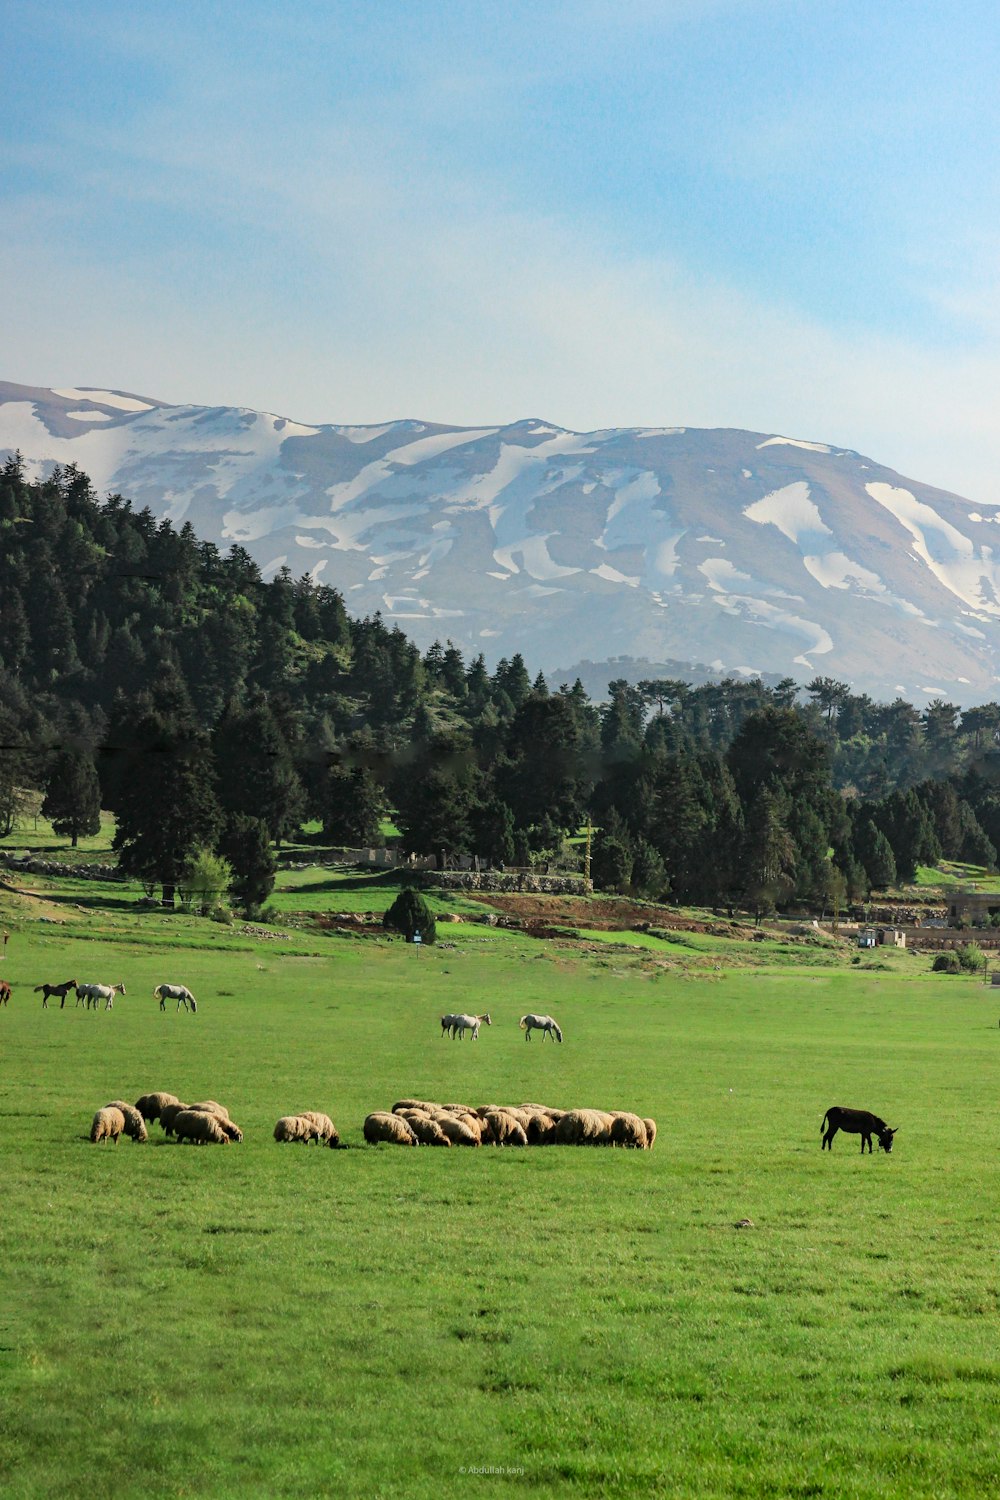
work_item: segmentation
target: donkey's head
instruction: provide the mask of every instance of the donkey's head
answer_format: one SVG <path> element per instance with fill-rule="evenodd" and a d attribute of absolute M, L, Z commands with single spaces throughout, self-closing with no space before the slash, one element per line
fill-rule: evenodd
<path fill-rule="evenodd" d="M 894 1136 L 897 1132 L 898 1128 L 892 1128 L 886 1127 L 879 1133 L 879 1140 L 880 1146 L 887 1154 L 892 1152 L 893 1145 L 893 1140 Z"/>

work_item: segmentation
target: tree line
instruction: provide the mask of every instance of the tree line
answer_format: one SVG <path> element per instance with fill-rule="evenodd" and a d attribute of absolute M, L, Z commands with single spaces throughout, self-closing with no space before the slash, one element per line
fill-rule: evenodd
<path fill-rule="evenodd" d="M 266 582 L 245 548 L 220 549 L 117 494 L 99 501 L 86 475 L 72 466 L 31 482 L 16 455 L 0 472 L 0 831 L 15 828 L 27 790 L 44 791 L 43 812 L 71 840 L 95 831 L 99 806 L 114 811 L 120 867 L 170 899 L 200 861 L 203 886 L 224 876 L 246 909 L 259 907 L 274 883 L 274 848 L 316 819 L 327 843 L 372 845 L 390 809 L 406 849 L 444 862 L 460 853 L 518 867 L 566 858 L 568 837 L 592 820 L 594 881 L 607 888 L 701 904 L 835 903 L 912 876 L 916 865 L 945 856 L 993 866 L 1000 837 L 1000 804 L 995 773 L 1000 705 L 964 711 L 938 700 L 921 713 L 903 701 L 881 706 L 828 677 L 805 684 L 734 680 L 695 687 L 678 680 L 613 681 L 605 704 L 593 704 L 578 681 L 552 688 L 516 654 L 489 670 L 481 653 L 468 661 L 452 642 L 421 649 L 378 614 L 352 619 L 337 588 L 281 570 Z"/>

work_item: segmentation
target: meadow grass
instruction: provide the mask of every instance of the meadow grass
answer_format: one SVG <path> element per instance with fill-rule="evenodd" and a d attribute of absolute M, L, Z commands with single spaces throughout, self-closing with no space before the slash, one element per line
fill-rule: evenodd
<path fill-rule="evenodd" d="M 638 953 L 632 967 L 513 933 L 455 924 L 436 949 L 300 933 L 267 944 L 195 918 L 94 909 L 73 929 L 17 920 L 3 969 L 15 996 L 0 1016 L 0 1162 L 3 1166 L 0 1487 L 5 1497 L 118 1496 L 782 1495 L 881 1496 L 983 1495 L 1000 1484 L 995 1434 L 1000 1398 L 993 1107 L 999 1033 L 989 993 L 973 980 L 928 975 L 925 961 L 888 973 L 804 966 L 663 972 Z M 402 1096 L 632 1108 L 660 1122 L 653 1153 L 562 1149 L 414 1151 L 362 1145 L 363 1115 Z M 203 1149 L 167 1143 L 154 1125 L 149 1145 L 92 1146 L 85 1136 L 96 1107 L 155 1088 L 224 1101 L 247 1134 L 242 1146 Z M 838 1136 L 832 1153 L 819 1152 L 821 1115 L 833 1103 L 872 1107 L 901 1129 L 893 1156 L 860 1157 L 857 1138 Z M 112 1012 L 42 1009 L 31 985 L 70 976 L 127 980 Z M 274 1119 L 305 1107 L 331 1113 L 350 1151 L 275 1145 Z M 477 1044 L 441 1039 L 438 1014 L 460 1008 L 493 1013 Z M 162 980 L 188 983 L 200 1000 L 198 1016 L 160 1012 L 150 992 Z M 556 1014 L 567 1040 L 525 1043 L 516 1019 L 529 1008 Z"/>

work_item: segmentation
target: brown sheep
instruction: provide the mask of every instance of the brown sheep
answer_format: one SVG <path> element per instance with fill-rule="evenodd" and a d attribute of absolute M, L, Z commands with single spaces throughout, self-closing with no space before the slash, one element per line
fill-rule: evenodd
<path fill-rule="evenodd" d="M 148 1141 L 148 1135 L 142 1114 L 136 1107 L 123 1101 L 115 1100 L 104 1107 L 117 1109 L 121 1112 L 125 1120 L 125 1134 L 131 1138 L 134 1142 L 143 1143 Z"/>
<path fill-rule="evenodd" d="M 179 1103 L 177 1097 L 172 1094 L 164 1092 L 155 1092 L 141 1096 L 135 1103 L 135 1108 L 139 1110 L 146 1122 L 153 1122 L 159 1118 L 163 1109 L 168 1106 Z"/>
<path fill-rule="evenodd" d="M 645 1124 L 641 1118 L 628 1112 L 616 1112 L 611 1128 L 611 1145 L 642 1149 L 647 1149 L 647 1136 Z"/>
<path fill-rule="evenodd" d="M 651 1150 L 655 1141 L 657 1130 L 656 1121 L 650 1118 L 645 1118 L 643 1122 L 646 1128 L 647 1136 L 647 1149 Z"/>
<path fill-rule="evenodd" d="M 120 1136 L 125 1130 L 125 1118 L 120 1109 L 107 1107 L 97 1111 L 93 1118 L 90 1135 L 91 1143 L 111 1139 L 116 1145 Z"/>
<path fill-rule="evenodd" d="M 436 1121 L 441 1130 L 455 1146 L 479 1147 L 481 1143 L 479 1135 L 466 1124 L 455 1117 L 447 1114 Z"/>
<path fill-rule="evenodd" d="M 243 1141 L 243 1132 L 236 1124 L 229 1119 L 225 1119 L 215 1116 L 221 1129 L 231 1142 L 239 1143 Z"/>
<path fill-rule="evenodd" d="M 438 1123 L 426 1115 L 416 1111 L 412 1111 L 401 1117 L 405 1119 L 421 1145 L 451 1147 L 452 1142 L 444 1132 Z"/>
<path fill-rule="evenodd" d="M 539 1111 L 532 1115 L 529 1121 L 526 1133 L 528 1145 L 550 1145 L 555 1143 L 556 1122 L 547 1113 Z"/>
<path fill-rule="evenodd" d="M 321 1112 L 303 1111 L 299 1117 L 312 1122 L 316 1126 L 318 1133 L 317 1138 L 319 1142 L 332 1148 L 338 1145 L 340 1140 L 338 1132 L 329 1116 Z"/>
<path fill-rule="evenodd" d="M 557 1144 L 580 1145 L 605 1145 L 610 1143 L 610 1132 L 613 1121 L 611 1116 L 603 1112 L 589 1109 L 569 1110 L 556 1125 L 556 1140 Z"/>
<path fill-rule="evenodd" d="M 209 1100 L 189 1105 L 188 1108 L 199 1112 L 212 1114 L 224 1119 L 230 1119 L 228 1110 L 225 1107 L 213 1100 Z"/>
<path fill-rule="evenodd" d="M 315 1123 L 299 1115 L 281 1117 L 277 1122 L 274 1129 L 274 1139 L 279 1142 L 308 1142 L 318 1138 L 318 1128 Z"/>
<path fill-rule="evenodd" d="M 489 1112 L 484 1121 L 485 1129 L 483 1138 L 486 1143 L 503 1146 L 526 1146 L 528 1142 L 527 1135 L 519 1120 L 507 1111 L 498 1109 Z"/>
<path fill-rule="evenodd" d="M 178 1113 L 173 1121 L 173 1130 L 179 1143 L 188 1140 L 197 1143 L 228 1144 L 230 1138 L 222 1127 L 224 1123 L 216 1116 L 206 1112 L 187 1109 Z"/>
<path fill-rule="evenodd" d="M 416 1147 L 419 1143 L 417 1137 L 410 1125 L 400 1116 L 389 1112 L 377 1111 L 369 1114 L 365 1119 L 363 1129 L 365 1140 L 372 1144 L 383 1142 Z"/>
<path fill-rule="evenodd" d="M 189 1108 L 186 1104 L 178 1102 L 163 1107 L 160 1112 L 160 1123 L 166 1135 L 170 1137 L 174 1132 L 174 1122 L 177 1115 Z"/>

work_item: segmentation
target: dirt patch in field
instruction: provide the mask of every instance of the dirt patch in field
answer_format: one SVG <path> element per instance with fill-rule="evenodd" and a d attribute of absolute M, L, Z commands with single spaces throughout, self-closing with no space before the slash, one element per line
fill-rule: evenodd
<path fill-rule="evenodd" d="M 600 897 L 588 898 L 533 894 L 484 893 L 463 892 L 467 899 L 486 905 L 506 918 L 516 920 L 532 935 L 544 936 L 557 935 L 551 929 L 559 927 L 579 927 L 605 931 L 633 931 L 653 928 L 748 939 L 755 930 L 750 926 L 720 918 L 697 918 L 682 914 L 667 906 Z"/>

